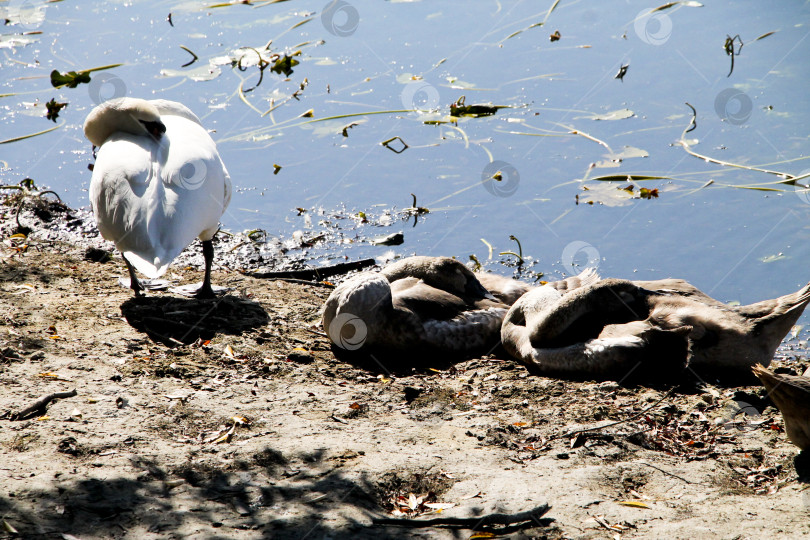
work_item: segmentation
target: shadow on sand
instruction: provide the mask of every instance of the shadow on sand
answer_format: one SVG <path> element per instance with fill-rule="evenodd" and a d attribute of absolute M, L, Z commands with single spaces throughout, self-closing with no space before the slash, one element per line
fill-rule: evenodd
<path fill-rule="evenodd" d="M 133 472 L 125 477 L 111 477 L 101 473 L 98 478 L 69 478 L 67 474 L 53 481 L 50 488 L 11 493 L 0 492 L 0 515 L 18 531 L 17 538 L 60 538 L 64 535 L 81 538 L 115 538 L 151 536 L 166 538 L 192 537 L 210 539 L 241 538 L 266 538 L 289 539 L 318 538 L 385 540 L 409 537 L 434 537 L 439 530 L 442 537 L 468 538 L 472 527 L 466 523 L 463 527 L 444 526 L 414 529 L 388 524 L 374 524 L 372 520 L 387 517 L 379 505 L 380 485 L 364 474 L 354 479 L 347 477 L 341 468 L 326 466 L 325 454 L 317 450 L 296 456 L 297 467 L 275 449 L 267 447 L 241 461 L 186 464 L 166 467 L 154 459 L 133 455 L 128 466 Z M 501 532 L 549 526 L 553 520 L 542 519 L 519 526 L 499 527 Z M 487 530 L 486 525 L 477 524 L 475 528 Z M 475 516 L 483 509 L 471 508 Z"/>
<path fill-rule="evenodd" d="M 137 330 L 145 333 L 154 341 L 170 346 L 193 343 L 199 339 L 211 339 L 216 335 L 221 333 L 235 335 L 267 324 L 268 315 L 264 308 L 257 302 L 231 296 L 225 296 L 211 300 L 202 300 L 162 296 L 157 297 L 134 297 L 121 304 L 121 311 L 130 325 Z"/>

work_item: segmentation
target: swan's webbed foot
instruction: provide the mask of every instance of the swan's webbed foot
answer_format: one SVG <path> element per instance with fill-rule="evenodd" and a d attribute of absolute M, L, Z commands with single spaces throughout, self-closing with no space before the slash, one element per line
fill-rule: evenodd
<path fill-rule="evenodd" d="M 213 299 L 217 297 L 217 296 L 212 287 L 210 282 L 204 282 L 194 294 L 194 298 L 199 299 Z"/>

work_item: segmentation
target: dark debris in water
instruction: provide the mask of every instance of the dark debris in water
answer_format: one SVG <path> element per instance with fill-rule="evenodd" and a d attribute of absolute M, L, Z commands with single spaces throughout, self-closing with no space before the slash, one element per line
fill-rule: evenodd
<path fill-rule="evenodd" d="M 450 105 L 450 116 L 455 117 L 472 117 L 493 116 L 499 109 L 508 108 L 508 106 L 501 106 L 490 104 L 478 104 L 466 105 L 465 100 L 465 96 L 461 96 L 456 102 Z"/>
<path fill-rule="evenodd" d="M 68 106 L 68 102 L 58 102 L 53 98 L 46 103 L 47 112 L 46 117 L 49 120 L 56 122 L 62 109 Z"/>

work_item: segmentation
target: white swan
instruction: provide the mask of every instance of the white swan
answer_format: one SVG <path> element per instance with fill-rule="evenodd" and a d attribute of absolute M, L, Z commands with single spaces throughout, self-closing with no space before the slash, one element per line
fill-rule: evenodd
<path fill-rule="evenodd" d="M 84 124 L 85 136 L 99 149 L 90 184 L 90 200 L 99 230 L 105 239 L 113 241 L 123 256 L 130 274 L 130 286 L 137 297 L 143 289 L 135 274 L 135 269 L 150 278 L 160 277 L 175 257 L 197 237 L 201 239 L 205 265 L 204 280 L 195 295 L 201 299 L 215 296 L 210 280 L 213 251 L 212 239 L 218 228 L 219 220 L 232 197 L 230 178 L 213 141 L 196 115 L 180 103 L 163 100 L 147 100 L 132 98 L 121 98 L 105 102 L 91 111 Z"/>

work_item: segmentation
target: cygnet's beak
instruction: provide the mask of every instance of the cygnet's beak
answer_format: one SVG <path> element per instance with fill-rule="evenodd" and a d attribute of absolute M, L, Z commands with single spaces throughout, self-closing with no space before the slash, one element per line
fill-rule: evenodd
<path fill-rule="evenodd" d="M 494 301 L 498 301 L 498 299 L 494 296 L 476 279 L 471 279 L 467 281 L 465 288 L 465 293 L 475 297 L 479 297 Z"/>

